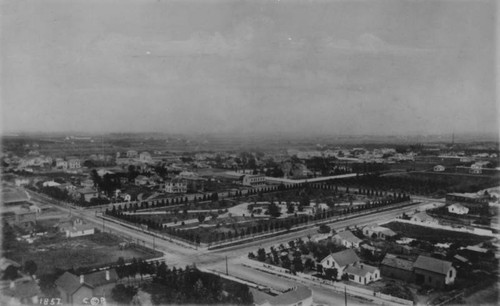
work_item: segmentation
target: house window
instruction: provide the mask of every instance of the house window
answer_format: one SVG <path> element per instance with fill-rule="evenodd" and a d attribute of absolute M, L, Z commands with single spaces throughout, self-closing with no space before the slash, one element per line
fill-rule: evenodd
<path fill-rule="evenodd" d="M 451 279 L 452 275 L 452 270 L 450 270 L 449 272 L 449 276 Z"/>
<path fill-rule="evenodd" d="M 430 284 L 432 280 L 431 276 L 428 276 L 428 281 Z"/>
<path fill-rule="evenodd" d="M 349 278 L 350 280 L 354 280 L 355 278 L 355 276 L 351 274 L 349 274 Z"/>

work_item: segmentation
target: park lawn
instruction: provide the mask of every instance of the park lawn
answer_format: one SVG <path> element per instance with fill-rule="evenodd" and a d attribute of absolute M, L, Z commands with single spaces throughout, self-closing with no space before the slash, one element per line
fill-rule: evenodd
<path fill-rule="evenodd" d="M 229 222 L 224 222 L 224 218 L 219 220 L 209 220 L 211 225 L 219 223 L 219 227 L 215 226 L 206 227 L 202 226 L 195 228 L 189 228 L 193 225 L 185 225 L 185 227 L 188 227 L 189 229 L 184 230 L 185 233 L 192 234 L 195 236 L 199 236 L 201 242 L 205 243 L 209 242 L 212 235 L 216 233 L 220 234 L 223 233 L 227 236 L 230 231 L 234 235 L 235 231 L 233 227 L 233 223 Z M 237 231 L 240 232 L 244 230 L 246 234 L 247 228 L 252 228 L 259 225 L 259 220 L 251 219 L 248 217 L 232 217 L 232 220 L 240 223 L 235 223 Z"/>
<path fill-rule="evenodd" d="M 134 248 L 119 249 L 119 243 L 123 241 L 119 237 L 105 233 L 97 233 L 91 236 L 71 238 L 58 237 L 50 240 L 39 240 L 25 248 L 14 250 L 10 253 L 9 258 L 20 263 L 29 260 L 33 260 L 38 267 L 37 274 L 40 275 L 52 273 L 57 269 L 67 270 L 72 268 L 100 266 L 109 263 L 116 263 L 121 256 L 127 261 L 133 258 L 149 258 L 154 257 L 154 253 Z"/>
<path fill-rule="evenodd" d="M 469 233 L 454 231 L 439 229 L 400 222 L 392 222 L 382 225 L 406 237 L 428 241 L 432 243 L 463 243 L 468 245 L 477 244 L 490 240 L 492 238 L 485 236 L 481 236 Z"/>

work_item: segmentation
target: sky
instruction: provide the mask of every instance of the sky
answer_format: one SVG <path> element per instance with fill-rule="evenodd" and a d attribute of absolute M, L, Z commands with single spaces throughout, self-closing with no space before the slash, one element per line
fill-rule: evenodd
<path fill-rule="evenodd" d="M 417 0 L 249 1 L 193 1 L 140 1 L 52 1 L 19 0 L 2 2 L 0 71 L 2 132 L 77 132 L 254 133 L 400 135 L 498 132 L 499 114 L 497 104 L 496 72 L 497 38 L 497 9 L 495 0 Z"/>

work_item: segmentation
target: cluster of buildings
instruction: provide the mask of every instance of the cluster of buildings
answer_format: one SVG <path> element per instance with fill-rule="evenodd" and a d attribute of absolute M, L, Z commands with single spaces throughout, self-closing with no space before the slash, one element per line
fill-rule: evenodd
<path fill-rule="evenodd" d="M 4 257 L 0 257 L 0 303 L 4 305 L 36 305 L 40 302 L 41 291 L 36 280 L 32 276 L 28 275 L 21 270 L 23 270 L 20 264 Z"/>

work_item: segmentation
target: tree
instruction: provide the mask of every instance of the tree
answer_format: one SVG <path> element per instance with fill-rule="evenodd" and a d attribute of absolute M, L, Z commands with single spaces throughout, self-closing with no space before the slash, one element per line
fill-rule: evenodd
<path fill-rule="evenodd" d="M 133 297 L 136 295 L 137 291 L 133 286 L 126 286 L 122 284 L 118 284 L 112 289 L 111 296 L 113 300 L 120 304 L 125 305 L 129 305 L 131 302 Z"/>
<path fill-rule="evenodd" d="M 274 218 L 276 218 L 280 216 L 281 215 L 281 211 L 279 205 L 278 207 L 275 203 L 271 203 L 269 206 L 269 215 Z"/>
<path fill-rule="evenodd" d="M 264 262 L 266 257 L 265 249 L 261 248 L 258 249 L 257 259 L 262 262 Z"/>
<path fill-rule="evenodd" d="M 322 273 L 323 271 L 323 266 L 322 265 L 318 263 L 316 266 L 316 269 L 318 273 Z"/>
<path fill-rule="evenodd" d="M 291 262 L 288 256 L 288 255 L 282 257 L 282 267 L 286 269 L 290 269 L 291 267 Z"/>
<path fill-rule="evenodd" d="M 293 264 L 295 268 L 295 271 L 299 272 L 303 272 L 304 268 L 304 267 L 300 254 L 300 252 L 298 256 L 294 256 L 293 260 Z"/>
<path fill-rule="evenodd" d="M 338 276 L 338 270 L 335 268 L 329 268 L 325 270 L 325 274 L 326 278 L 332 280 L 336 280 Z"/>
<path fill-rule="evenodd" d="M 100 177 L 95 169 L 94 168 L 91 172 L 91 178 L 93 182 L 95 187 L 99 187 L 101 184 L 101 177 Z"/>
<path fill-rule="evenodd" d="M 216 202 L 218 199 L 218 194 L 219 193 L 216 192 L 212 193 L 211 198 L 212 202 Z"/>
<path fill-rule="evenodd" d="M 318 232 L 321 233 L 330 233 L 331 229 L 330 227 L 324 224 L 323 224 L 319 226 Z"/>
<path fill-rule="evenodd" d="M 205 219 L 206 218 L 204 214 L 200 214 L 199 216 L 198 214 L 198 219 L 199 223 L 203 223 Z"/>
<path fill-rule="evenodd" d="M 24 271 L 30 275 L 34 275 L 35 274 L 37 270 L 37 266 L 35 262 L 32 260 L 27 260 L 24 266 Z"/>
<path fill-rule="evenodd" d="M 5 269 L 3 277 L 4 280 L 15 280 L 17 277 L 18 279 L 18 268 L 12 265 L 10 265 Z"/>

